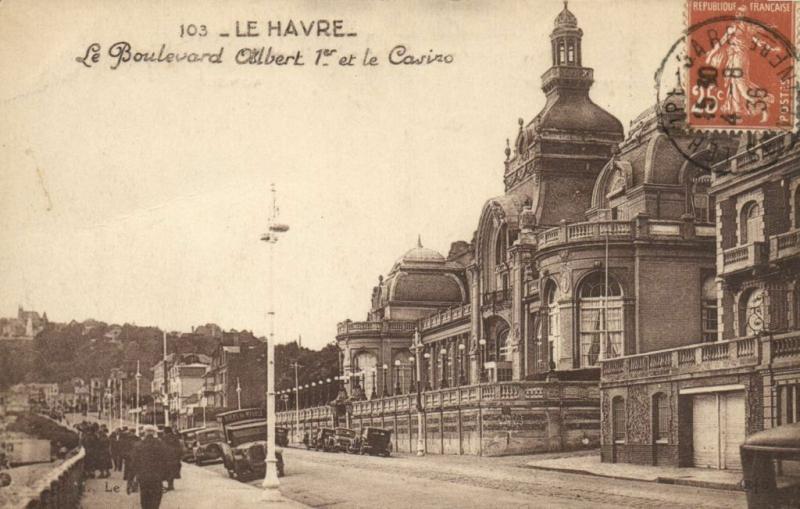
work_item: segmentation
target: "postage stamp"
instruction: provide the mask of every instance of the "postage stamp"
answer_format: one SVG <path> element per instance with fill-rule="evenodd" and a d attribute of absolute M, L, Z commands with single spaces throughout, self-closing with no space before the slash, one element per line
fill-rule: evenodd
<path fill-rule="evenodd" d="M 796 3 L 792 1 L 750 0 L 688 0 L 687 19 L 686 53 L 689 58 L 685 70 L 685 84 L 687 124 L 690 128 L 716 130 L 793 130 L 796 124 L 795 79 L 797 57 L 796 48 Z"/>

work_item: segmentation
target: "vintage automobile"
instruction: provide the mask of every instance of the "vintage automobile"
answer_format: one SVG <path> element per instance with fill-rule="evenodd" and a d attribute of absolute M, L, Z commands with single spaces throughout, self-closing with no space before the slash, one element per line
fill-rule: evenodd
<path fill-rule="evenodd" d="M 195 434 L 195 444 L 193 450 L 193 455 L 195 464 L 202 465 L 207 462 L 216 462 L 223 458 L 223 450 L 221 444 L 224 443 L 224 437 L 222 431 L 218 428 L 207 428 L 199 430 Z"/>
<path fill-rule="evenodd" d="M 747 496 L 748 508 L 757 508 L 772 509 L 800 507 L 800 422 L 780 426 L 750 435 L 740 447 L 740 452 L 743 474 L 742 486 Z"/>
<path fill-rule="evenodd" d="M 224 438 L 221 448 L 223 452 L 223 462 L 229 476 L 241 481 L 245 481 L 264 476 L 266 465 L 266 444 L 267 424 L 264 408 L 250 408 L 218 414 L 217 418 L 221 425 Z M 277 475 L 281 478 L 285 472 L 282 450 L 276 447 L 275 454 L 276 459 Z"/>
<path fill-rule="evenodd" d="M 381 455 L 388 457 L 391 453 L 391 431 L 379 428 L 364 428 L 358 441 L 358 451 L 360 454 Z"/>
<path fill-rule="evenodd" d="M 356 432 L 347 428 L 335 428 L 333 436 L 328 439 L 330 443 L 329 448 L 330 450 L 338 452 L 349 452 L 356 437 Z"/>
<path fill-rule="evenodd" d="M 328 452 L 331 450 L 332 444 L 330 441 L 334 434 L 334 428 L 320 428 L 317 432 L 312 441 L 312 448 L 323 451 Z"/>
<path fill-rule="evenodd" d="M 275 426 L 275 442 L 277 446 L 287 447 L 289 442 L 288 435 L 289 437 L 289 432 L 288 428 L 283 427 L 279 427 Z"/>
<path fill-rule="evenodd" d="M 179 434 L 183 448 L 182 461 L 190 462 L 194 462 L 195 459 L 194 454 L 194 448 L 196 444 L 196 432 L 204 428 L 188 428 L 179 431 Z"/>

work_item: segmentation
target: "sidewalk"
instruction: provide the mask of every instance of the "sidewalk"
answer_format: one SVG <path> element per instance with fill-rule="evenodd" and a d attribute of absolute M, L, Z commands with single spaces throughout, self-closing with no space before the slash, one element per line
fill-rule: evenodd
<path fill-rule="evenodd" d="M 669 484 L 676 484 L 707 488 L 729 490 L 741 490 L 739 483 L 742 478 L 741 472 L 734 471 L 696 468 L 683 468 L 665 467 L 619 463 L 601 463 L 599 452 L 594 455 L 573 456 L 530 461 L 525 464 L 528 468 L 598 476 L 618 479 L 648 481 Z"/>
<path fill-rule="evenodd" d="M 161 509 L 218 509 L 222 507 L 233 507 L 244 509 L 270 507 L 278 509 L 300 509 L 308 506 L 290 500 L 278 492 L 274 500 L 266 501 L 262 500 L 263 490 L 222 476 L 212 471 L 193 465 L 184 463 L 181 472 L 181 478 L 175 481 L 176 490 L 164 493 L 161 504 Z M 81 505 L 81 509 L 139 509 L 139 493 L 126 494 L 126 485 L 120 472 L 113 472 L 109 479 L 90 479 L 86 481 L 85 491 Z"/>

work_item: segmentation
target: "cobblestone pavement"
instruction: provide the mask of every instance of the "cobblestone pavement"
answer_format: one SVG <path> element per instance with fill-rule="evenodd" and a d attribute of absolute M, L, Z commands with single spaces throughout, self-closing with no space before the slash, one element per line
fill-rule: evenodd
<path fill-rule="evenodd" d="M 535 470 L 525 467 L 531 456 L 492 458 L 445 456 L 428 456 L 421 458 L 405 455 L 382 458 L 310 451 L 287 447 L 284 451 L 287 474 L 282 480 L 281 490 L 287 497 L 311 506 L 325 508 L 409 507 L 422 508 L 445 507 L 527 507 L 656 508 L 745 508 L 746 501 L 743 493 L 636 481 L 620 480 L 573 474 Z M 206 467 L 226 476 L 221 464 Z"/>

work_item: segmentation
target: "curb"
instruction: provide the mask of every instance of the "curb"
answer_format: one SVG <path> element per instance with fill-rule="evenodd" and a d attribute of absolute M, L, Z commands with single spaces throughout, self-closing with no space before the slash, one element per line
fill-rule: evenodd
<path fill-rule="evenodd" d="M 603 474 L 586 470 L 557 467 L 551 467 L 527 464 L 525 468 L 581 475 L 586 475 L 621 480 L 645 482 L 653 482 L 663 484 L 668 484 L 688 486 L 729 491 L 743 491 L 741 487 L 738 483 L 729 483 L 697 480 L 685 478 L 665 477 L 659 476 L 655 478 L 639 478 L 626 476 Z"/>

